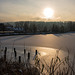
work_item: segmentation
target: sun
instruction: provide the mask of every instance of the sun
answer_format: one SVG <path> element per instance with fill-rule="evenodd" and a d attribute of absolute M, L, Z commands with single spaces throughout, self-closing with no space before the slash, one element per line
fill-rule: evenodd
<path fill-rule="evenodd" d="M 46 19 L 51 19 L 52 18 L 54 14 L 54 10 L 50 8 L 45 8 L 43 12 L 44 15 Z"/>

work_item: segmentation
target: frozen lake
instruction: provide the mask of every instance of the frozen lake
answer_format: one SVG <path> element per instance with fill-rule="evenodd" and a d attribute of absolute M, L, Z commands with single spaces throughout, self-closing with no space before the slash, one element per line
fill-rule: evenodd
<path fill-rule="evenodd" d="M 50 57 L 48 59 L 52 56 L 54 56 L 56 52 L 57 49 L 60 49 L 60 55 L 59 53 L 60 57 L 61 57 L 65 56 L 67 52 L 67 47 L 70 51 L 70 54 L 73 55 L 75 48 L 75 33 L 66 33 L 62 34 L 54 34 L 40 35 L 23 35 L 9 36 L 4 36 L 0 37 L 0 41 L 2 42 L 2 47 L 3 47 L 7 46 L 10 50 L 12 48 L 13 44 L 14 41 L 14 47 L 18 49 L 17 50 L 20 54 L 23 53 L 24 45 L 25 45 L 26 49 L 27 47 L 29 51 L 30 49 L 33 53 L 32 55 L 35 53 L 33 52 L 37 49 L 41 55 L 41 57 L 45 58 L 48 57 Z"/>

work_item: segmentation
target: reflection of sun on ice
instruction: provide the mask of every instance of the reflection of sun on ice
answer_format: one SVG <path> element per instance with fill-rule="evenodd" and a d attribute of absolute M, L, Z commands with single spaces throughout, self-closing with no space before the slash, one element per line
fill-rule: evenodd
<path fill-rule="evenodd" d="M 45 8 L 43 12 L 43 13 L 45 17 L 45 18 L 49 19 L 50 18 L 51 19 L 53 17 L 54 13 L 53 9 L 49 8 Z"/>
<path fill-rule="evenodd" d="M 47 54 L 44 52 L 42 52 L 43 57 L 45 55 Z"/>
<path fill-rule="evenodd" d="M 46 52 L 42 52 L 40 53 L 42 57 L 43 56 L 47 55 Z"/>

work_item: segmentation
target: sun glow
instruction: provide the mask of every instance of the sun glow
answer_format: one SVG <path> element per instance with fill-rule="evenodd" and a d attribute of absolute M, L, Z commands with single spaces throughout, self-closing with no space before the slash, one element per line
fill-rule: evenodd
<path fill-rule="evenodd" d="M 53 18 L 54 12 L 54 10 L 50 8 L 45 8 L 43 12 L 44 15 L 46 19 L 49 19 Z"/>

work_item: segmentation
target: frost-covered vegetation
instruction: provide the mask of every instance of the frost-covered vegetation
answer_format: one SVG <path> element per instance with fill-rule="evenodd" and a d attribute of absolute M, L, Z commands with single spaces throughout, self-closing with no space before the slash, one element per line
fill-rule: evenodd
<path fill-rule="evenodd" d="M 0 31 L 13 31 L 17 33 L 58 33 L 71 32 L 75 31 L 75 22 L 70 22 L 72 21 L 66 22 L 32 22 L 28 21 L 24 22 L 20 21 L 21 22 L 7 23 L 2 24 L 4 23 L 0 23 Z"/>

